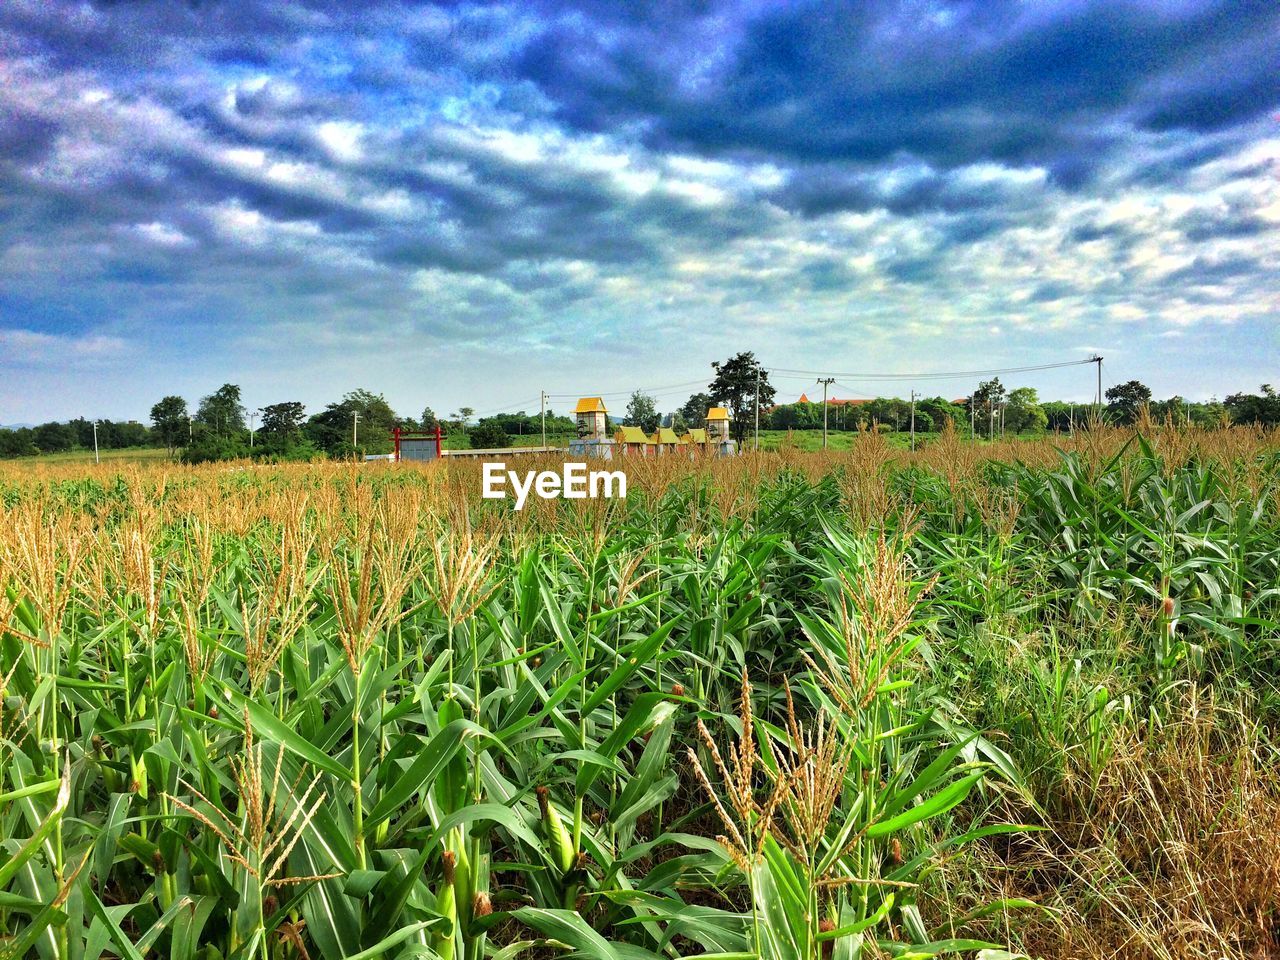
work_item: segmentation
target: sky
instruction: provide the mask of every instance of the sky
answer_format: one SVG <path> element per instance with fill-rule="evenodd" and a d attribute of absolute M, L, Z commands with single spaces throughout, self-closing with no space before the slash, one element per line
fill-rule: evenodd
<path fill-rule="evenodd" d="M 818 373 L 837 375 L 834 395 L 967 394 L 977 380 L 931 381 L 908 375 L 1044 364 L 1102 354 L 1105 385 L 1140 378 L 1160 397 L 1210 398 L 1280 380 L 1280 3 L 1238 2 L 746 2 L 437 4 L 238 0 L 89 3 L 7 0 L 0 4 L 0 424 L 81 416 L 143 419 L 159 397 L 178 393 L 194 403 L 226 381 L 240 384 L 249 407 L 301 399 L 313 413 L 357 386 L 383 393 L 400 413 L 536 409 L 543 389 L 562 410 L 577 396 L 649 389 L 670 410 L 711 375 L 710 362 L 751 349 L 775 374 L 780 401 L 815 392 Z M 1002 377 L 1056 399 L 1087 400 L 1095 390 L 1092 366 Z"/>

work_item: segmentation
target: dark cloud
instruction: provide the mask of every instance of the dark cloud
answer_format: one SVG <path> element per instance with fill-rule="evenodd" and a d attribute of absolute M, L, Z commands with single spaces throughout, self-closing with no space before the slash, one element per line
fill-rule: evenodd
<path fill-rule="evenodd" d="M 654 146 L 727 152 L 743 151 L 800 160 L 883 161 L 903 152 L 945 168 L 981 160 L 1052 166 L 1065 187 L 1087 182 L 1093 156 L 1122 139 L 1124 127 L 1214 129 L 1260 117 L 1280 101 L 1280 78 L 1270 54 L 1280 31 L 1280 9 L 1273 2 L 1227 2 L 1181 7 L 1107 2 L 1056 7 L 999 2 L 896 4 L 859 1 L 779 4 L 742 19 L 727 52 L 708 56 L 721 21 L 713 15 L 659 39 L 649 23 L 622 32 L 598 32 L 580 18 L 556 23 L 528 45 L 518 66 L 559 104 L 559 117 L 582 129 L 601 130 L 632 120 Z M 689 63 L 709 58 L 701 82 L 688 83 Z"/>

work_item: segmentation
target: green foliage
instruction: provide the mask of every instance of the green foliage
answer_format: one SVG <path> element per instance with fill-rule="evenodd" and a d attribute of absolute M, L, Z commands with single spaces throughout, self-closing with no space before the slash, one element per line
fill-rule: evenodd
<path fill-rule="evenodd" d="M 474 449 L 504 448 L 510 445 L 508 434 L 496 423 L 485 421 L 468 430 L 469 445 Z"/>
<path fill-rule="evenodd" d="M 624 425 L 640 427 L 646 434 L 651 434 L 658 429 L 661 419 L 653 398 L 641 391 L 637 390 L 633 392 L 628 402 L 623 421 Z"/>
<path fill-rule="evenodd" d="M 151 407 L 150 416 L 155 434 L 171 455 L 180 446 L 187 442 L 191 429 L 191 422 L 189 418 L 186 401 L 182 397 L 170 395 L 164 398 Z"/>
<path fill-rule="evenodd" d="M 264 438 L 279 441 L 286 444 L 300 436 L 305 417 L 305 406 L 300 402 L 292 401 L 277 403 L 261 408 L 262 420 L 258 431 Z"/>
<path fill-rule="evenodd" d="M 727 406 L 731 415 L 731 428 L 735 439 L 741 445 L 749 428 L 753 428 L 757 405 L 762 417 L 773 402 L 777 390 L 769 383 L 768 371 L 761 368 L 753 352 L 742 352 L 726 361 L 711 363 L 717 375 L 708 386 L 707 391 L 717 404 Z"/>
<path fill-rule="evenodd" d="M 228 383 L 221 386 L 218 390 L 202 399 L 194 418 L 194 422 L 201 425 L 221 439 L 230 439 L 247 430 L 246 421 L 246 411 L 241 402 L 240 386 Z"/>
<path fill-rule="evenodd" d="M 872 458 L 823 477 L 737 460 L 665 478 L 599 517 L 560 503 L 516 525 L 509 504 L 462 499 L 440 471 L 352 471 L 342 465 L 0 482 L 0 930 L 0 956 L 238 958 L 503 958 L 563 954 L 631 960 L 693 956 L 806 960 L 945 955 L 1016 958 L 1031 900 L 977 897 L 974 875 L 1011 859 L 1000 882 L 1029 873 L 1020 857 L 1038 824 L 1071 799 L 1088 804 L 1128 743 L 1170 725 L 1184 690 L 1211 690 L 1216 713 L 1249 709 L 1262 730 L 1275 725 L 1280 613 L 1279 457 L 1229 446 L 1230 456 L 1164 457 L 1140 437 L 1118 454 L 1066 453 L 1049 465 L 986 463 L 949 473 Z M 1057 862 L 1083 874 L 1064 833 L 1050 836 Z M 1131 870 L 1168 852 L 1135 850 Z"/>
<path fill-rule="evenodd" d="M 324 411 L 312 416 L 304 428 L 305 437 L 316 447 L 335 457 L 344 458 L 354 453 L 386 453 L 392 449 L 391 433 L 398 423 L 396 415 L 383 396 L 363 389 L 357 389 L 346 394 L 341 401 L 327 405 Z"/>
<path fill-rule="evenodd" d="M 1136 379 L 1107 389 L 1105 393 L 1108 417 L 1114 422 L 1122 424 L 1133 424 L 1136 420 L 1140 409 L 1151 401 L 1152 395 L 1150 389 Z"/>

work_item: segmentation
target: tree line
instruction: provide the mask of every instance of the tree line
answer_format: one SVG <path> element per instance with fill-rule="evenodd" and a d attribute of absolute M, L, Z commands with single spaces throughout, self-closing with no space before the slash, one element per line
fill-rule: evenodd
<path fill-rule="evenodd" d="M 103 450 L 157 446 L 188 463 L 244 458 L 283 460 L 348 457 L 390 452 L 393 429 L 432 431 L 439 424 L 453 446 L 500 447 L 543 433 L 542 413 L 498 413 L 475 419 L 475 409 L 465 406 L 441 419 L 427 406 L 417 418 L 398 415 L 382 394 L 357 388 L 310 416 L 301 401 L 283 401 L 250 411 L 243 405 L 240 386 L 228 382 L 200 400 L 193 412 L 181 396 L 165 396 L 150 409 L 150 424 L 97 420 L 97 446 Z M 1082 427 L 1099 411 L 1106 422 L 1131 425 L 1142 416 L 1206 426 L 1228 423 L 1280 426 L 1280 397 L 1269 383 L 1258 394 L 1236 393 L 1221 401 L 1193 403 L 1176 396 L 1159 402 L 1145 385 L 1135 380 L 1107 389 L 1101 412 L 1093 405 L 1040 400 L 1033 387 L 1007 388 L 994 377 L 965 398 L 917 397 L 914 414 L 916 432 L 940 431 L 948 420 L 956 430 L 982 436 L 1067 431 Z M 774 403 L 777 391 L 750 351 L 712 365 L 714 374 L 705 391 L 694 392 L 680 408 L 662 414 L 654 398 L 639 390 L 632 394 L 620 422 L 652 432 L 662 425 L 680 432 L 704 426 L 707 410 L 714 405 L 729 408 L 733 436 L 741 443 L 754 429 L 758 397 L 761 430 L 812 430 L 823 428 L 822 402 Z M 94 448 L 94 420 L 78 419 L 0 430 L 0 459 Z M 854 404 L 829 404 L 826 427 L 833 431 L 905 431 L 911 428 L 912 405 L 901 398 L 880 397 Z M 549 442 L 560 442 L 576 433 L 574 418 L 548 410 L 545 423 Z"/>

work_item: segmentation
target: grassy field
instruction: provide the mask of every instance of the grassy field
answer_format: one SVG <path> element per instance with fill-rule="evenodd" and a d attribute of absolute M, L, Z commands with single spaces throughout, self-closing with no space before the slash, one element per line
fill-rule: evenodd
<path fill-rule="evenodd" d="M 167 452 L 164 448 L 146 447 L 130 447 L 119 449 L 103 449 L 99 451 L 99 457 L 102 462 L 116 464 L 151 462 L 167 459 Z M 54 464 L 71 464 L 90 465 L 94 464 L 95 456 L 92 450 L 76 450 L 65 452 L 40 454 L 35 456 L 19 458 L 11 462 L 21 465 Z"/>
<path fill-rule="evenodd" d="M 65 958 L 525 958 L 847 960 L 926 957 L 1173 960 L 1276 956 L 1280 948 L 1280 738 L 1280 443 L 1252 430 L 1151 430 L 1143 437 L 1106 429 L 1070 440 L 969 445 L 944 436 L 915 454 L 872 434 L 840 454 L 768 453 L 723 460 L 629 461 L 626 501 L 536 500 L 517 514 L 509 502 L 480 500 L 480 464 L 181 467 L 169 464 L 0 466 L 0 957 Z"/>

